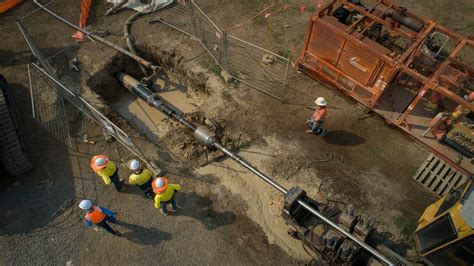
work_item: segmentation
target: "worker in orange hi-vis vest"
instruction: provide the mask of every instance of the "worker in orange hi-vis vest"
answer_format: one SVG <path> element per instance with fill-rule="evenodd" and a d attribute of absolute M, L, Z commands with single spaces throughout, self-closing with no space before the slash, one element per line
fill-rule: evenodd
<path fill-rule="evenodd" d="M 93 205 L 90 200 L 85 199 L 80 202 L 79 207 L 86 211 L 84 215 L 85 224 L 88 228 L 94 225 L 101 227 L 110 233 L 117 236 L 121 236 L 121 233 L 113 229 L 109 226 L 107 222 L 115 223 L 116 221 L 115 217 L 116 213 L 102 206 Z"/>
<path fill-rule="evenodd" d="M 104 155 L 97 155 L 92 158 L 90 165 L 94 172 L 100 176 L 101 176 L 103 180 L 106 185 L 114 184 L 115 189 L 119 192 L 125 191 L 126 187 L 122 185 L 123 181 L 119 177 L 118 173 L 118 169 L 114 163 L 110 161 L 108 157 Z"/>
<path fill-rule="evenodd" d="M 323 137 L 326 135 L 327 131 L 321 127 L 325 120 L 327 113 L 327 104 L 326 100 L 322 97 L 318 97 L 315 101 L 314 103 L 316 104 L 316 108 L 310 108 L 315 110 L 312 116 L 309 120 L 306 121 L 306 124 L 312 129 L 305 131 L 308 133 L 314 134 Z"/>
<path fill-rule="evenodd" d="M 83 29 L 85 29 L 87 21 L 89 16 L 91 4 L 92 4 L 92 0 L 80 0 L 80 12 L 79 27 Z M 83 32 L 79 31 L 78 31 L 72 36 L 76 41 L 80 42 L 82 41 L 85 34 Z"/>
<path fill-rule="evenodd" d="M 174 198 L 176 192 L 181 190 L 181 185 L 177 184 L 168 184 L 168 180 L 164 177 L 159 177 L 154 179 L 152 183 L 152 187 L 155 194 L 155 208 L 160 208 L 161 213 L 165 215 L 169 214 L 167 207 L 168 203 L 172 205 L 171 213 L 175 213 L 177 209 L 177 204 Z"/>

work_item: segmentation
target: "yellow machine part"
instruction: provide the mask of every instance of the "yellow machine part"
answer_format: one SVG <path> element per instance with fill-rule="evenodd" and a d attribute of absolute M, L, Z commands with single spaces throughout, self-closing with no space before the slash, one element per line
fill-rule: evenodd
<path fill-rule="evenodd" d="M 462 215 L 462 211 L 464 199 L 469 196 L 474 197 L 472 190 L 472 181 L 468 181 L 467 183 L 462 185 L 427 208 L 418 221 L 418 226 L 415 232 L 415 239 L 419 253 L 424 257 L 429 257 L 434 254 L 444 251 L 456 244 L 465 241 L 469 246 L 466 252 L 471 254 L 474 259 L 474 250 L 472 250 L 474 230 L 466 221 Z M 460 260 L 450 253 L 446 252 L 448 257 L 452 256 L 452 261 L 454 265 L 467 265 L 465 261 Z M 444 237 L 451 235 L 444 241 L 436 242 L 436 237 L 441 237 L 440 231 L 445 231 Z M 425 243 L 432 242 L 429 244 Z"/>

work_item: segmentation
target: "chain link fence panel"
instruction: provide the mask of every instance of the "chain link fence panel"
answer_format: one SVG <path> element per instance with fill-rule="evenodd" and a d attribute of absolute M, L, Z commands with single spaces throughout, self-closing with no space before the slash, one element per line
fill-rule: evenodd
<path fill-rule="evenodd" d="M 264 93 L 283 101 L 289 64 L 289 59 L 273 53 L 269 51 L 231 35 L 226 35 L 226 49 L 227 53 L 226 62 L 227 70 L 232 77 L 239 81 Z"/>
<path fill-rule="evenodd" d="M 67 118 L 63 100 L 65 100 L 78 110 L 101 126 L 106 132 L 112 136 L 123 145 L 131 152 L 141 160 L 146 163 L 148 167 L 156 173 L 162 172 L 156 165 L 149 161 L 138 147 L 127 134 L 104 115 L 83 98 L 75 94 L 61 83 L 50 75 L 42 68 L 38 65 L 32 63 L 30 70 L 33 106 L 35 107 L 35 115 L 38 119 L 39 123 L 49 130 L 48 131 L 63 142 L 65 142 L 65 134 L 70 146 L 69 131 L 70 126 Z M 44 106 L 49 104 L 49 108 Z"/>
<path fill-rule="evenodd" d="M 63 98 L 59 96 L 53 87 L 48 84 L 48 81 L 43 78 L 37 68 L 28 65 L 28 74 L 30 81 L 30 90 L 32 102 L 32 114 L 34 119 L 44 128 L 61 142 L 69 147 L 72 147 L 71 143 L 69 130 L 65 107 Z"/>

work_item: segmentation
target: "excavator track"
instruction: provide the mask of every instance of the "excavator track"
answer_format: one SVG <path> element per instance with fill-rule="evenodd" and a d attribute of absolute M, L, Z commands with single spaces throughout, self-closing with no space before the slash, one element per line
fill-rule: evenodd
<path fill-rule="evenodd" d="M 20 130 L 21 122 L 19 118 L 19 111 L 13 96 L 6 80 L 1 74 L 0 76 L 0 135 L 0 161 L 6 171 L 13 175 L 19 175 L 27 171 L 32 168 L 32 164 L 25 149 L 25 143 Z"/>

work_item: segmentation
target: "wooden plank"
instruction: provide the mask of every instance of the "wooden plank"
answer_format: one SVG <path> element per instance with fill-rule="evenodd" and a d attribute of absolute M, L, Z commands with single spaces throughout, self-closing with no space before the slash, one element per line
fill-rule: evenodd
<path fill-rule="evenodd" d="M 429 171 L 428 167 L 431 162 L 433 161 L 434 157 L 434 156 L 431 152 L 430 154 L 426 160 L 423 163 L 420 167 L 417 172 L 414 176 L 414 179 L 418 181 L 422 182 L 422 180 L 420 180 L 422 174 L 425 173 L 426 173 L 427 169 Z M 427 174 L 423 175 L 426 176 L 426 175 Z"/>
<path fill-rule="evenodd" d="M 454 170 L 453 171 L 451 167 L 447 167 L 445 168 L 450 171 L 444 172 L 443 171 L 443 176 L 444 178 L 442 183 L 435 192 L 436 193 L 439 195 L 442 195 L 445 189 L 450 182 L 451 177 L 452 178 Z"/>
<path fill-rule="evenodd" d="M 432 166 L 435 167 L 436 165 L 436 168 L 435 169 L 431 168 L 432 169 L 431 174 L 428 179 L 424 182 L 424 186 L 431 190 L 430 188 L 432 183 L 434 182 L 437 177 L 437 174 L 444 165 L 444 162 L 442 161 L 438 158 L 436 158 L 436 164 Z"/>
<path fill-rule="evenodd" d="M 467 177 L 468 176 L 465 176 L 461 174 L 460 173 L 460 177 L 457 181 L 457 182 L 454 183 L 453 187 L 455 188 L 464 183 L 465 181 L 466 183 Z"/>
<path fill-rule="evenodd" d="M 441 176 L 440 173 L 443 169 L 448 168 L 449 168 L 449 166 L 443 162 L 442 162 L 433 174 L 435 175 L 435 177 L 429 188 L 431 191 L 435 192 L 439 185 L 443 182 L 444 178 L 444 176 Z"/>
<path fill-rule="evenodd" d="M 430 154 L 417 171 L 413 178 L 420 183 L 425 187 L 434 193 L 441 196 L 445 194 L 466 180 L 466 178 L 462 174 L 458 172 L 448 164 L 433 154 L 431 152 Z"/>
<path fill-rule="evenodd" d="M 459 182 L 458 180 L 463 176 L 460 173 L 456 172 L 455 173 L 450 183 L 449 184 L 448 188 L 446 189 L 446 193 L 447 193 L 452 190 L 451 189 L 455 188 L 455 187 Z"/>
<path fill-rule="evenodd" d="M 437 158 L 434 158 L 428 165 L 426 168 L 425 172 L 423 174 L 418 180 L 422 185 L 426 184 L 427 179 L 429 179 L 432 175 L 432 170 L 436 165 L 439 161 Z"/>

